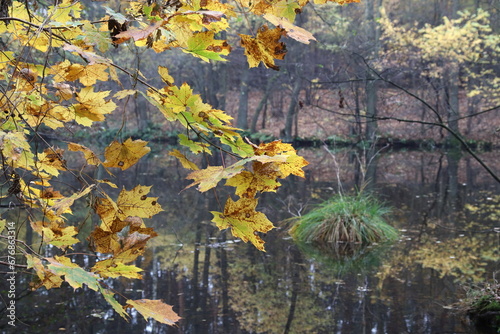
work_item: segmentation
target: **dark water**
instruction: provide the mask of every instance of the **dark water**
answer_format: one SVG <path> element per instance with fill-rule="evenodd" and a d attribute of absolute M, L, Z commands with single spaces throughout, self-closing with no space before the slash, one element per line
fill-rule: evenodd
<path fill-rule="evenodd" d="M 88 289 L 65 288 L 47 291 L 28 292 L 28 276 L 20 275 L 16 331 L 11 330 L 3 313 L 0 323 L 3 332 L 32 333 L 394 333 L 479 333 L 455 307 L 471 285 L 493 279 L 499 269 L 500 221 L 500 186 L 470 158 L 441 152 L 385 152 L 372 159 L 367 168 L 361 153 L 337 152 L 335 157 L 323 150 L 301 151 L 311 162 L 306 179 L 292 178 L 285 180 L 277 194 L 265 194 L 260 201 L 261 208 L 278 227 L 264 236 L 267 252 L 260 252 L 252 246 L 236 240 L 227 232 L 221 232 L 212 224 L 210 210 L 221 211 L 214 193 L 200 194 L 192 188 L 179 193 L 187 184 L 185 174 L 169 156 L 151 154 L 149 159 L 119 176 L 126 176 L 125 187 L 131 190 L 136 184 L 153 185 L 152 196 L 157 196 L 165 211 L 148 221 L 159 232 L 138 265 L 145 270 L 143 280 L 110 280 L 106 283 L 122 295 L 118 300 L 147 298 L 165 300 L 182 318 L 176 328 L 146 320 L 134 312 L 128 322 L 118 317 L 100 296 Z M 402 232 L 400 240 L 392 245 L 373 247 L 348 255 L 296 246 L 288 235 L 286 218 L 308 211 L 313 205 L 337 192 L 340 187 L 345 193 L 356 187 L 374 191 L 378 197 L 394 209 L 389 221 Z M 498 151 L 480 155 L 498 172 Z M 77 254 L 76 259 L 90 266 L 95 258 Z M 74 212 L 83 219 L 88 211 L 83 205 Z M 222 189 L 217 195 L 222 203 L 228 195 Z M 362 181 L 369 178 L 373 180 L 367 185 Z M 36 239 L 26 231 L 26 237 Z"/>

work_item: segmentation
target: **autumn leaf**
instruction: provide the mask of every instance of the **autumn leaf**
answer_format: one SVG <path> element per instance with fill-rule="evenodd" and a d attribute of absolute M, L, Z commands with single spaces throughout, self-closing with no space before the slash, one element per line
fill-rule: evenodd
<path fill-rule="evenodd" d="M 204 192 L 216 186 L 220 180 L 232 177 L 242 172 L 243 166 L 240 165 L 236 166 L 232 166 L 225 168 L 222 166 L 210 166 L 204 169 L 191 172 L 186 178 L 195 180 L 195 181 L 184 189 L 186 189 L 196 185 L 198 185 L 198 189 L 200 192 Z"/>
<path fill-rule="evenodd" d="M 38 166 L 40 170 L 44 170 L 48 173 L 55 176 L 59 176 L 59 170 L 67 170 L 66 166 L 66 162 L 63 157 L 64 150 L 57 148 L 46 148 L 43 153 L 38 153 Z"/>
<path fill-rule="evenodd" d="M 113 98 L 120 99 L 124 99 L 122 98 L 128 97 L 137 93 L 137 91 L 132 89 L 127 89 L 129 90 L 123 90 L 119 91 L 113 95 Z"/>
<path fill-rule="evenodd" d="M 249 67 L 257 67 L 261 61 L 265 66 L 279 71 L 279 67 L 274 64 L 274 59 L 278 59 L 283 60 L 287 52 L 285 44 L 278 41 L 285 33 L 284 29 L 277 27 L 273 29 L 270 29 L 265 25 L 260 27 L 256 37 L 240 34 L 241 43 L 245 50 Z"/>
<path fill-rule="evenodd" d="M 55 215 L 59 216 L 65 212 L 73 205 L 74 201 L 86 195 L 93 189 L 95 185 L 90 185 L 82 191 L 78 193 L 73 194 L 72 196 L 61 199 L 56 201 L 52 207 L 50 207 L 50 211 L 51 209 L 55 214 Z"/>
<path fill-rule="evenodd" d="M 122 318 L 126 319 L 129 317 L 128 315 L 121 304 L 117 302 L 115 298 L 114 297 L 114 293 L 111 291 L 102 287 L 103 286 L 99 285 L 99 290 L 105 299 L 113 308 Z"/>
<path fill-rule="evenodd" d="M 146 197 L 152 186 L 143 186 L 139 185 L 128 192 L 124 187 L 121 191 L 115 204 L 110 198 L 100 198 L 96 205 L 96 210 L 105 225 L 100 227 L 105 230 L 109 230 L 113 221 L 117 218 L 123 220 L 130 216 L 134 217 L 149 218 L 162 211 L 161 205 L 157 203 L 157 197 Z"/>
<path fill-rule="evenodd" d="M 111 113 L 117 106 L 112 100 L 106 101 L 105 98 L 109 95 L 110 91 L 106 91 L 94 92 L 92 86 L 81 89 L 77 94 L 76 100 L 81 102 L 70 107 L 73 112 L 75 121 L 82 125 L 89 126 L 96 121 L 102 121 L 105 119 L 105 115 Z"/>
<path fill-rule="evenodd" d="M 133 279 L 142 279 L 142 275 L 139 273 L 144 270 L 134 265 L 127 265 L 123 263 L 119 262 L 113 261 L 113 259 L 102 260 L 98 262 L 92 267 L 92 271 L 98 274 L 103 278 L 112 278 L 123 277 Z"/>
<path fill-rule="evenodd" d="M 241 197 L 250 198 L 254 198 L 257 192 L 274 192 L 282 185 L 276 180 L 278 175 L 276 174 L 270 176 L 248 171 L 245 171 L 227 180 L 226 183 L 227 186 L 232 186 L 236 187 L 235 194 Z"/>
<path fill-rule="evenodd" d="M 125 142 L 121 143 L 117 141 L 113 141 L 106 149 L 104 154 L 106 159 L 103 164 L 106 167 L 116 167 L 125 170 L 137 163 L 143 156 L 150 152 L 150 148 L 146 146 L 148 142 L 139 139 L 135 140 L 128 138 Z"/>
<path fill-rule="evenodd" d="M 83 145 L 69 142 L 68 145 L 68 150 L 76 152 L 77 151 L 82 152 L 84 155 L 85 160 L 87 164 L 92 165 L 98 165 L 102 162 L 100 160 L 94 152 L 85 146 Z"/>
<path fill-rule="evenodd" d="M 96 275 L 92 273 L 86 271 L 75 263 L 71 262 L 71 259 L 63 256 L 56 256 L 53 258 L 44 258 L 50 263 L 47 267 L 55 274 L 60 276 L 64 276 L 65 281 L 74 289 L 81 288 L 84 283 L 92 290 L 97 291 L 99 287 L 98 279 Z"/>
<path fill-rule="evenodd" d="M 114 44 L 120 44 L 130 39 L 134 39 L 135 41 L 139 41 L 148 38 L 152 34 L 160 27 L 165 23 L 162 21 L 157 21 L 157 22 L 143 29 L 130 29 L 119 33 L 114 36 Z"/>
<path fill-rule="evenodd" d="M 203 60 L 208 62 L 210 60 L 226 61 L 226 59 L 222 58 L 221 55 L 228 55 L 231 50 L 231 48 L 225 40 L 218 40 L 214 39 L 215 32 L 211 31 L 207 31 L 203 32 L 200 32 L 193 35 L 187 40 L 187 47 L 183 51 L 187 53 L 190 53 L 199 58 Z"/>
<path fill-rule="evenodd" d="M 199 170 L 198 166 L 194 163 L 187 159 L 186 156 L 176 149 L 172 150 L 174 151 L 169 152 L 169 155 L 177 158 L 184 168 L 192 170 Z"/>
<path fill-rule="evenodd" d="M 95 252 L 102 253 L 118 253 L 121 248 L 121 244 L 118 236 L 116 232 L 119 231 L 107 231 L 97 226 L 92 232 L 89 237 L 91 243 L 92 248 Z"/>
<path fill-rule="evenodd" d="M 45 267 L 40 259 L 36 257 L 29 254 L 25 254 L 27 261 L 27 268 L 33 268 L 35 271 L 43 286 L 47 289 L 55 288 L 59 288 L 64 281 L 60 276 L 54 273 Z"/>
<path fill-rule="evenodd" d="M 270 22 L 276 26 L 285 29 L 287 36 L 305 44 L 309 44 L 311 40 L 316 41 L 315 37 L 308 31 L 300 27 L 296 26 L 285 18 L 281 18 L 269 13 L 263 16 L 266 20 Z"/>
<path fill-rule="evenodd" d="M 179 144 L 188 148 L 194 153 L 197 154 L 204 152 L 205 153 L 211 154 L 211 152 L 207 143 L 199 142 L 191 140 L 191 139 L 184 134 L 179 134 L 178 136 L 180 140 L 179 139 Z"/>
<path fill-rule="evenodd" d="M 167 67 L 162 66 L 158 66 L 158 72 L 162 79 L 168 86 L 172 86 L 174 82 L 174 78 L 170 75 Z"/>
<path fill-rule="evenodd" d="M 142 299 L 138 300 L 126 300 L 126 307 L 132 307 L 136 309 L 145 319 L 152 318 L 162 323 L 170 325 L 174 325 L 177 321 L 181 319 L 173 310 L 171 306 L 162 302 L 163 301 L 157 300 Z"/>
<path fill-rule="evenodd" d="M 76 53 L 85 59 L 88 63 L 88 65 L 99 64 L 110 64 L 111 62 L 109 59 L 104 57 L 100 56 L 93 52 L 85 50 L 75 45 L 69 44 L 64 44 L 63 49 L 70 52 L 74 52 Z"/>
<path fill-rule="evenodd" d="M 96 227 L 89 238 L 94 251 L 101 253 L 110 253 L 116 255 L 132 248 L 141 249 L 145 247 L 148 240 L 158 235 L 152 228 L 145 227 L 144 223 L 140 217 L 136 217 L 129 216 L 124 221 L 119 218 L 115 218 L 112 222 L 105 225 L 106 228 Z"/>
<path fill-rule="evenodd" d="M 258 203 L 258 199 L 252 198 L 241 198 L 235 202 L 230 198 L 228 198 L 223 213 L 213 211 L 211 212 L 215 217 L 211 220 L 222 230 L 227 228 L 231 228 L 232 235 L 246 242 L 250 241 L 257 249 L 264 251 L 264 241 L 258 236 L 258 232 L 262 232 L 264 233 L 274 228 L 274 226 L 263 213 L 254 211 Z"/>
<path fill-rule="evenodd" d="M 106 184 L 113 188 L 118 188 L 118 186 L 114 183 L 107 179 L 103 179 L 101 180 L 96 180 L 94 181 L 98 181 L 96 182 Z"/>
<path fill-rule="evenodd" d="M 279 168 L 279 178 L 285 178 L 291 174 L 299 176 L 304 178 L 304 172 L 302 168 L 309 164 L 304 158 L 296 154 L 296 150 L 294 149 L 292 145 L 278 141 L 272 141 L 274 142 L 260 144 L 255 150 L 255 155 L 266 155 L 268 156 L 285 155 L 287 156 L 286 162 L 275 162 L 277 168 Z M 259 167 L 256 162 L 257 168 Z"/>
<path fill-rule="evenodd" d="M 96 84 L 98 80 L 101 81 L 107 81 L 109 77 L 106 71 L 108 67 L 107 65 L 101 64 L 86 65 L 86 66 L 78 64 L 71 64 L 66 70 L 65 79 L 69 81 L 73 81 L 78 79 L 84 86 L 91 86 Z"/>
<path fill-rule="evenodd" d="M 18 165 L 28 169 L 35 164 L 33 160 L 34 156 L 32 152 L 31 153 L 31 148 L 24 132 L 22 131 L 7 131 L 9 132 L 0 131 L 0 147 L 2 154 L 5 158 L 8 164 L 13 164 L 16 168 Z"/>
<path fill-rule="evenodd" d="M 46 222 L 40 221 L 30 223 L 33 229 L 43 237 L 43 241 L 60 248 L 65 248 L 79 242 L 79 240 L 73 237 L 79 233 L 74 226 L 64 226 L 64 222 L 60 219 L 58 220 L 50 221 Z"/>

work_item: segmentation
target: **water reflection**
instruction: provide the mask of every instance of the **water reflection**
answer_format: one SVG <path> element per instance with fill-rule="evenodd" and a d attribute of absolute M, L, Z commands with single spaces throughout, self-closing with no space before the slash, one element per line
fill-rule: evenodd
<path fill-rule="evenodd" d="M 382 200 L 395 208 L 393 224 L 402 231 L 401 240 L 393 245 L 365 249 L 346 258 L 293 244 L 286 232 L 287 222 L 281 223 L 265 237 L 267 252 L 260 252 L 250 245 L 235 241 L 229 233 L 221 232 L 210 222 L 210 210 L 220 210 L 217 199 L 211 194 L 199 194 L 193 190 L 178 192 L 186 186 L 185 175 L 168 156 L 154 156 L 135 167 L 123 179 L 125 188 L 130 189 L 137 184 L 154 185 L 150 196 L 159 196 L 164 210 L 152 224 L 159 233 L 137 265 L 145 269 L 143 280 L 105 281 L 126 298 L 164 299 L 183 318 L 175 328 L 145 320 L 134 312 L 128 323 L 112 312 L 104 300 L 86 288 L 73 291 L 69 288 L 46 291 L 29 292 L 28 276 L 19 275 L 23 291 L 18 302 L 18 331 L 25 333 L 395 333 L 473 333 L 475 329 L 469 326 L 457 312 L 450 308 L 464 294 L 460 284 L 490 278 L 498 268 L 499 248 L 498 211 L 500 204 L 499 187 L 473 160 L 459 155 L 433 152 L 390 152 L 379 155 L 370 170 L 363 170 L 359 153 L 337 152 L 336 157 L 342 186 L 347 190 L 361 186 L 363 175 L 373 176 L 371 186 Z M 260 201 L 263 211 L 274 221 L 281 221 L 306 210 L 312 204 L 329 197 L 338 190 L 339 184 L 331 156 L 320 150 L 300 152 L 311 162 L 306 179 L 292 178 L 285 180 L 278 194 L 264 195 Z M 488 153 L 482 156 L 492 167 L 498 154 Z M 96 257 L 79 255 L 79 261 L 94 265 Z M 26 236 L 36 244 L 36 237 L 26 228 Z M 6 318 L 2 316 L 0 324 L 7 333 Z M 219 191 L 219 198 L 225 198 L 224 191 Z M 74 251 L 89 252 L 84 249 Z"/>

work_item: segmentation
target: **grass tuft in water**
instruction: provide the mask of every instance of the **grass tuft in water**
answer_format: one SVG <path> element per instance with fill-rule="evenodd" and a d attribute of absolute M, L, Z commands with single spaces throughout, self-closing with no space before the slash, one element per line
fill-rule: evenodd
<path fill-rule="evenodd" d="M 347 243 L 355 243 L 366 244 L 377 243 L 396 240 L 398 237 L 398 231 L 393 227 L 386 223 L 384 216 L 390 212 L 388 208 L 379 203 L 373 196 L 362 193 L 355 196 L 337 195 L 306 214 L 297 218 L 290 230 L 292 237 L 299 242 L 328 244 Z"/>
<path fill-rule="evenodd" d="M 476 326 L 482 328 L 493 330 L 500 334 L 500 283 L 495 280 L 492 282 L 487 282 L 481 285 L 471 287 L 468 292 L 466 300 L 462 303 L 468 315 Z"/>

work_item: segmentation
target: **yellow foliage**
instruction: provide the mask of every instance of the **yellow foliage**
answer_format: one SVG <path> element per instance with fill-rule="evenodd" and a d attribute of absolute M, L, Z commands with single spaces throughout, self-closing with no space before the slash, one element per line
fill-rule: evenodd
<path fill-rule="evenodd" d="M 83 239 L 77 226 L 81 223 L 71 209 L 75 202 L 87 200 L 87 207 L 99 215 L 100 223 L 90 232 L 89 243 L 94 252 L 110 254 L 109 258 L 99 260 L 89 271 L 72 262 L 70 255 L 43 258 L 27 254 L 28 268 L 33 268 L 43 286 L 48 289 L 59 287 L 64 280 L 76 289 L 85 285 L 99 292 L 122 317 L 128 317 L 123 306 L 116 301 L 113 293 L 100 285 L 99 280 L 118 277 L 141 278 L 140 269 L 131 263 L 144 253 L 147 241 L 157 234 L 142 221 L 162 211 L 157 198 L 146 196 L 152 187 L 139 185 L 131 190 L 122 189 L 115 202 L 104 190 L 108 186 L 117 188 L 115 181 L 91 179 L 86 170 L 91 166 L 128 169 L 150 151 L 146 141 L 139 140 L 112 141 L 106 148 L 103 154 L 78 142 L 68 142 L 68 151 L 82 153 L 84 161 L 77 167 L 68 167 L 62 149 L 49 146 L 43 135 L 43 129 L 68 129 L 90 127 L 116 110 L 125 111 L 129 100 L 141 94 L 164 115 L 167 121 L 180 123 L 186 131 L 179 136 L 181 144 L 196 154 L 212 154 L 215 150 L 227 152 L 234 161 L 222 166 L 209 166 L 202 169 L 178 150 L 170 152 L 186 168 L 193 171 L 188 176 L 201 192 L 212 189 L 224 178 L 235 190 L 238 200 L 228 199 L 223 213 L 214 213 L 214 221 L 220 229 L 231 228 L 233 235 L 263 250 L 264 241 L 257 235 L 274 227 L 264 214 L 256 211 L 257 193 L 276 190 L 280 184 L 277 179 L 292 175 L 305 176 L 302 168 L 308 164 L 290 145 L 277 142 L 256 146 L 245 140 L 231 123 L 231 116 L 207 104 L 185 83 L 176 86 L 168 68 L 160 65 L 157 71 L 166 87 L 153 87 L 152 82 L 138 71 L 130 71 L 125 64 L 115 64 L 105 52 L 114 46 L 122 52 L 127 50 L 123 44 L 134 44 L 137 49 L 151 48 L 157 52 L 177 48 L 205 61 L 224 61 L 232 49 L 228 41 L 220 38 L 228 32 L 232 22 L 229 18 L 241 16 L 240 11 L 265 16 L 276 28 L 261 27 L 255 36 L 239 35 L 250 67 L 257 67 L 262 61 L 266 67 L 278 70 L 275 60 L 283 60 L 287 49 L 280 39 L 286 35 L 305 44 L 314 39 L 313 35 L 292 22 L 309 0 L 239 1 L 236 7 L 216 0 L 198 0 L 149 6 L 143 2 L 129 2 L 123 14 L 108 8 L 106 17 L 82 18 L 96 12 L 87 10 L 79 1 L 63 0 L 52 5 L 13 1 L 8 13 L 13 18 L 0 22 L 0 37 L 7 47 L 0 54 L 0 85 L 5 88 L 0 99 L 0 148 L 6 182 L 9 186 L 6 197 L 12 196 L 30 208 L 31 227 L 42 236 L 43 242 L 64 250 Z M 159 301 L 141 300 L 127 300 L 127 307 L 133 307 L 143 315 L 171 325 L 179 319 L 169 306 Z M 72 194 L 64 195 L 55 188 L 62 176 L 65 183 L 72 177 L 81 185 Z M 127 76 L 134 84 L 128 86 L 119 73 Z M 101 86 L 111 80 L 115 82 L 105 91 Z M 36 138 L 36 149 L 30 143 L 29 138 Z M 336 0 L 338 4 L 355 0 Z"/>

